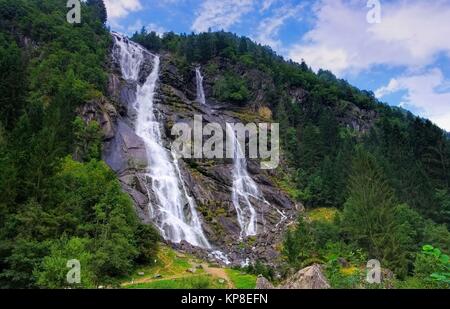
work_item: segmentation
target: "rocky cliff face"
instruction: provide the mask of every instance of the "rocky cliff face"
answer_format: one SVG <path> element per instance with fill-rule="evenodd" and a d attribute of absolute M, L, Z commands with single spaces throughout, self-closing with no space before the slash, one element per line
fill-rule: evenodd
<path fill-rule="evenodd" d="M 260 170 L 258 160 L 248 160 L 248 171 L 269 204 L 255 199 L 251 201 L 257 213 L 258 235 L 244 239 L 240 238 L 240 228 L 232 201 L 233 161 L 229 159 L 199 160 L 180 160 L 180 169 L 189 194 L 194 198 L 202 221 L 205 234 L 214 247 L 226 253 L 233 264 L 240 264 L 248 260 L 260 260 L 274 265 L 279 255 L 279 245 L 286 226 L 294 220 L 299 211 L 303 209 L 302 205 L 296 204 L 271 181 L 278 172 Z M 161 58 L 160 76 L 155 99 L 156 115 L 161 125 L 165 147 L 169 149 L 173 138 L 170 133 L 173 125 L 180 122 L 191 124 L 195 115 L 202 115 L 204 125 L 211 122 L 218 123 L 225 129 L 226 123 L 271 121 L 258 113 L 258 109 L 265 106 L 270 92 L 274 91 L 273 81 L 263 72 L 255 69 L 249 70 L 219 58 L 212 64 L 213 70 L 204 69 L 204 89 L 207 105 L 196 102 L 197 94 L 195 63 L 182 71 L 177 65 L 176 58 L 169 53 L 162 53 Z M 137 85 L 144 83 L 152 68 L 153 63 L 150 55 L 142 64 L 137 83 L 126 81 L 121 76 L 120 64 L 116 60 L 114 47 L 110 61 L 110 71 L 108 87 L 108 97 L 88 103 L 81 112 L 86 120 L 96 119 L 102 126 L 105 136 L 103 157 L 106 163 L 116 172 L 124 190 L 133 198 L 138 215 L 144 223 L 151 223 L 151 205 L 155 203 L 154 195 L 146 184 L 145 169 L 147 165 L 145 144 L 135 132 L 136 111 L 133 106 L 136 96 Z M 213 94 L 213 86 L 223 73 L 229 71 L 246 78 L 252 95 L 249 103 L 244 107 L 214 100 Z M 376 114 L 361 110 L 352 104 L 344 104 L 339 122 L 361 132 L 368 131 L 376 118 Z M 292 100 L 301 105 L 309 93 L 298 87 L 289 91 Z M 186 243 L 180 243 L 177 247 L 208 257 L 207 252 L 194 248 Z M 280 212 L 284 214 L 285 218 L 280 218 Z"/>
<path fill-rule="evenodd" d="M 271 180 L 271 172 L 260 170 L 258 161 L 248 161 L 248 171 L 270 205 L 257 200 L 252 201 L 257 212 L 258 220 L 258 235 L 247 239 L 240 239 L 240 227 L 237 220 L 237 214 L 232 202 L 232 177 L 233 163 L 231 159 L 211 160 L 180 160 L 180 169 L 190 195 L 195 199 L 206 236 L 214 247 L 226 253 L 231 263 L 240 264 L 247 260 L 261 260 L 273 264 L 279 256 L 277 247 L 280 242 L 286 225 L 294 220 L 300 206 L 292 202 L 287 195 L 275 186 Z M 112 55 L 107 98 L 88 104 L 82 112 L 86 120 L 95 119 L 102 125 L 105 137 L 103 156 L 106 163 L 116 172 L 124 190 L 129 193 L 135 204 L 138 215 L 145 223 L 152 223 L 148 206 L 155 202 L 152 193 L 145 184 L 145 175 L 144 170 L 147 165 L 146 153 L 144 143 L 135 133 L 134 125 L 136 113 L 133 107 L 137 85 L 124 80 L 121 75 L 119 65 Z M 208 104 L 204 105 L 196 102 L 196 86 L 195 65 L 191 67 L 187 76 L 179 71 L 172 56 L 167 53 L 161 55 L 161 68 L 155 103 L 157 111 L 157 117 L 161 124 L 165 147 L 169 148 L 173 138 L 170 133 L 173 124 L 180 122 L 191 123 L 195 115 L 201 115 L 205 126 L 209 122 L 220 123 L 224 129 L 226 122 L 246 122 L 246 113 L 238 106 L 210 99 L 212 81 L 207 81 L 210 76 L 205 75 L 205 91 Z M 143 83 L 152 69 L 152 60 L 147 58 L 141 68 L 139 82 Z M 207 253 L 193 247 L 186 243 L 176 244 L 179 248 L 197 253 L 206 257 Z M 280 211 L 284 213 L 286 219 L 280 224 Z M 262 93 L 256 96 L 262 100 Z"/>

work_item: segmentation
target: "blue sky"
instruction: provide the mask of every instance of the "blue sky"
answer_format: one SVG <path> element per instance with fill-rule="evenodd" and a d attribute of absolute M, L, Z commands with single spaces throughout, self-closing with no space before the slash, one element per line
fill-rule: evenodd
<path fill-rule="evenodd" d="M 401 106 L 419 115 L 430 119 L 442 128 L 450 132 L 450 0 L 310 0 L 306 1 L 296 0 L 104 0 L 108 10 L 109 24 L 114 31 L 130 34 L 144 26 L 159 33 L 167 31 L 182 32 L 198 32 L 223 29 L 247 36 L 260 43 L 270 46 L 285 58 L 299 61 L 303 59 L 315 70 L 320 68 L 329 69 L 338 76 L 363 89 L 372 90 L 380 100 L 396 106 Z M 368 22 L 367 15 L 372 13 L 380 4 L 380 23 Z"/>

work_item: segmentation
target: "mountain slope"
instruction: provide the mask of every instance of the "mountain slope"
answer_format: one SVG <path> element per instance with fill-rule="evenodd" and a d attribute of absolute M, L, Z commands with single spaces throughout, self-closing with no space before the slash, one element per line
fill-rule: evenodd
<path fill-rule="evenodd" d="M 325 265 L 325 272 L 333 287 L 360 287 L 358 269 L 364 269 L 368 258 L 377 258 L 399 278 L 398 287 L 446 287 L 448 261 L 444 252 L 450 251 L 450 145 L 447 134 L 430 122 L 378 102 L 370 92 L 360 91 L 326 71 L 312 72 L 305 63 L 298 64 L 286 61 L 267 48 L 235 35 L 223 32 L 189 35 L 169 33 L 161 37 L 142 31 L 131 38 L 162 58 L 161 71 L 155 106 L 160 113 L 164 147 L 169 148 L 171 126 L 178 121 L 190 121 L 193 114 L 202 114 L 207 121 L 280 122 L 282 155 L 280 167 L 272 171 L 259 171 L 258 161 L 248 160 L 248 172 L 271 206 L 255 201 L 259 219 L 266 218 L 266 225 L 259 224 L 260 235 L 239 240 L 240 228 L 232 198 L 233 161 L 180 160 L 180 170 L 189 195 L 194 196 L 205 233 L 215 248 L 225 251 L 235 265 L 250 259 L 254 264 L 243 270 L 277 281 L 305 266 L 317 263 Z M 125 83 L 112 56 L 113 40 L 105 25 L 104 12 L 91 2 L 82 4 L 83 23 L 74 26 L 67 23 L 65 2 L 57 0 L 0 0 L 0 66 L 2 70 L 0 111 L 0 287 L 41 288 L 74 287 L 66 281 L 67 261 L 76 258 L 82 265 L 82 282 L 75 287 L 119 286 L 119 278 L 132 274 L 142 265 L 151 266 L 157 254 L 160 238 L 151 224 L 148 195 L 137 176 L 147 161 L 145 150 L 133 127 L 133 111 L 128 108 L 135 95 L 136 85 Z M 308 215 L 315 208 L 328 209 L 333 220 L 316 220 L 304 215 L 302 204 L 306 206 Z M 197 103 L 196 70 L 200 66 L 207 106 Z M 212 262 L 215 257 L 184 242 L 174 246 Z M 141 84 L 152 70 L 151 62 L 146 61 L 138 77 Z M 282 221 L 277 209 L 285 213 L 287 220 Z"/>

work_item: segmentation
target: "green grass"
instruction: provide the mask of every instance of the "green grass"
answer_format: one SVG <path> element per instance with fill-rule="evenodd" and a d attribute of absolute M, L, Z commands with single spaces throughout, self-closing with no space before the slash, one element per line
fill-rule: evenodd
<path fill-rule="evenodd" d="M 295 201 L 299 201 L 302 200 L 303 192 L 297 188 L 296 184 L 295 183 L 289 176 L 281 174 L 281 175 L 272 176 L 271 178 L 278 188 L 280 189 Z"/>
<path fill-rule="evenodd" d="M 236 289 L 254 289 L 256 286 L 256 282 L 257 278 L 255 275 L 247 274 L 242 273 L 240 270 L 230 269 L 226 269 L 226 271 Z"/>
<path fill-rule="evenodd" d="M 225 286 L 212 277 L 208 275 L 194 275 L 189 277 L 185 278 L 166 280 L 158 280 L 150 282 L 130 285 L 125 288 L 129 289 L 216 289 L 225 288 Z"/>
<path fill-rule="evenodd" d="M 178 253 L 169 247 L 165 246 L 161 246 L 158 253 L 156 261 L 154 265 L 140 267 L 130 276 L 123 278 L 122 282 L 130 285 L 123 285 L 127 289 L 224 289 L 228 287 L 228 282 L 221 283 L 218 277 L 211 275 L 201 268 L 196 269 L 194 273 L 190 273 L 186 270 L 194 268 L 198 265 L 202 264 L 202 261 L 190 255 L 186 254 Z M 256 276 L 243 273 L 239 270 L 229 269 L 225 269 L 233 286 L 237 289 L 254 289 L 256 285 Z M 147 281 L 138 283 L 135 281 Z M 144 275 L 139 275 L 139 273 L 144 273 Z"/>
<path fill-rule="evenodd" d="M 133 280 L 133 279 L 137 279 L 149 277 L 153 277 L 157 275 L 164 277 L 178 276 L 186 274 L 187 269 L 193 268 L 195 264 L 200 264 L 200 261 L 189 255 L 185 254 L 181 255 L 170 248 L 166 246 L 160 246 L 157 256 L 155 264 L 140 267 L 130 276 L 124 277 L 121 281 L 125 282 L 129 282 Z M 198 275 L 205 273 L 203 269 L 197 269 L 195 274 Z M 144 277 L 139 275 L 140 272 L 144 273 Z"/>
<path fill-rule="evenodd" d="M 312 221 L 319 221 L 332 223 L 334 219 L 338 213 L 338 210 L 335 208 L 328 208 L 322 207 L 324 208 L 316 208 L 309 211 L 308 212 L 308 216 L 311 220 Z"/>

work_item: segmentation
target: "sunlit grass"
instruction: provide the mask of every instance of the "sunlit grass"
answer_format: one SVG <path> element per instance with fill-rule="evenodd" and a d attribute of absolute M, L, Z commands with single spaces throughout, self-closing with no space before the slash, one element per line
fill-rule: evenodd
<path fill-rule="evenodd" d="M 334 218 L 335 218 L 339 211 L 335 208 L 327 208 L 324 207 L 320 208 L 316 208 L 311 210 L 307 213 L 310 220 L 313 221 L 333 222 Z"/>
<path fill-rule="evenodd" d="M 220 284 L 219 281 L 211 276 L 203 274 L 204 275 L 194 275 L 184 278 L 177 279 L 157 280 L 149 282 L 142 283 L 130 285 L 125 288 L 130 289 L 216 289 L 225 288 L 224 284 Z"/>
<path fill-rule="evenodd" d="M 187 270 L 194 267 L 193 263 L 194 264 L 199 264 L 197 260 L 193 256 L 178 253 L 172 249 L 166 246 L 161 246 L 156 257 L 156 261 L 153 265 L 149 265 L 140 267 L 130 276 L 123 278 L 123 281 L 128 282 L 144 278 L 148 278 L 161 277 L 162 280 L 165 277 L 171 277 L 176 276 L 187 275 Z M 196 269 L 195 275 L 205 274 L 203 269 Z M 142 273 L 145 275 L 138 275 Z"/>
<path fill-rule="evenodd" d="M 230 269 L 226 269 L 226 271 L 235 288 L 238 289 L 254 289 L 256 286 L 256 282 L 257 278 L 255 275 L 247 274 L 242 273 L 240 270 Z"/>

